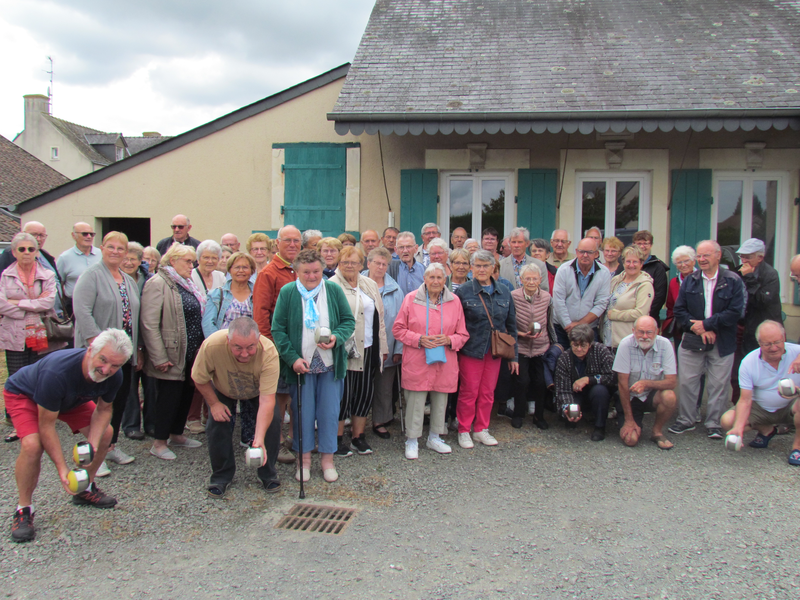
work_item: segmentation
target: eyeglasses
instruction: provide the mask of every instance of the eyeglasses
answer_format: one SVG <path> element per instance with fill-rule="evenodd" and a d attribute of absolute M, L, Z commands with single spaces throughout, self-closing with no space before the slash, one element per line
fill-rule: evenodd
<path fill-rule="evenodd" d="M 773 342 L 763 343 L 759 342 L 759 346 L 764 349 L 772 347 L 778 348 L 784 344 L 784 341 L 775 341 L 777 342 Z"/>
<path fill-rule="evenodd" d="M 234 266 L 229 270 L 234 271 L 240 271 L 251 270 L 251 267 L 248 265 L 236 265 L 238 266 Z"/>
<path fill-rule="evenodd" d="M 592 250 L 577 250 L 576 253 L 582 255 L 591 255 L 595 254 L 596 251 Z"/>
<path fill-rule="evenodd" d="M 473 269 L 476 270 L 493 269 L 494 267 L 493 265 L 489 264 L 482 264 L 476 263 L 474 264 L 473 265 Z"/>
<path fill-rule="evenodd" d="M 675 265 L 679 267 L 686 265 L 692 264 L 694 261 L 687 259 L 683 259 L 685 260 L 679 260 L 675 261 Z"/>
<path fill-rule="evenodd" d="M 38 233 L 33 233 L 29 235 L 32 235 L 34 238 L 39 239 L 45 239 L 47 238 L 47 234 Z"/>
<path fill-rule="evenodd" d="M 37 249 L 33 247 L 30 247 L 18 246 L 16 250 L 23 253 L 27 252 L 32 253 L 36 253 Z"/>
<path fill-rule="evenodd" d="M 278 241 L 291 245 L 300 245 L 301 243 L 301 239 L 290 239 L 278 238 Z"/>
<path fill-rule="evenodd" d="M 563 239 L 551 239 L 551 244 L 555 245 L 556 244 L 566 244 L 570 241 L 569 240 Z"/>
<path fill-rule="evenodd" d="M 790 274 L 790 280 L 794 281 L 796 284 L 798 281 L 798 276 L 794 274 Z"/>
<path fill-rule="evenodd" d="M 171 228 L 174 230 L 181 230 L 185 228 L 187 226 L 183 225 L 171 225 Z"/>
<path fill-rule="evenodd" d="M 454 266 L 469 266 L 469 262 L 463 261 L 456 261 L 451 264 Z"/>
<path fill-rule="evenodd" d="M 339 264 L 342 266 L 359 266 L 363 263 L 356 261 L 341 261 Z"/>
<path fill-rule="evenodd" d="M 585 342 L 571 342 L 570 344 L 572 348 L 576 348 L 579 349 L 583 348 L 587 348 L 591 345 L 590 344 Z"/>
<path fill-rule="evenodd" d="M 85 237 L 95 237 L 96 233 L 94 232 L 76 232 L 76 233 Z"/>

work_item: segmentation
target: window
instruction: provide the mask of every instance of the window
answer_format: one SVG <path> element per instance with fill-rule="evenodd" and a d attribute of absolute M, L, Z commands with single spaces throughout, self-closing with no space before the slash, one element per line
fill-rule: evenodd
<path fill-rule="evenodd" d="M 650 229 L 650 176 L 646 173 L 583 173 L 578 175 L 576 189 L 576 220 L 574 240 L 581 240 L 589 228 L 598 227 L 605 237 L 615 236 L 627 245 L 631 243 L 634 232 L 643 229 Z"/>
<path fill-rule="evenodd" d="M 445 240 L 449 240 L 450 233 L 457 227 L 463 227 L 471 237 L 480 240 L 481 231 L 488 227 L 494 227 L 500 234 L 500 239 L 514 226 L 515 214 L 513 172 L 482 172 L 480 173 L 445 173 L 441 179 L 441 191 L 440 224 L 442 236 Z"/>
<path fill-rule="evenodd" d="M 116 147 L 116 161 L 119 161 L 125 158 L 125 151 L 123 147 Z"/>
<path fill-rule="evenodd" d="M 51 147 L 51 160 L 59 160 L 59 147 Z"/>

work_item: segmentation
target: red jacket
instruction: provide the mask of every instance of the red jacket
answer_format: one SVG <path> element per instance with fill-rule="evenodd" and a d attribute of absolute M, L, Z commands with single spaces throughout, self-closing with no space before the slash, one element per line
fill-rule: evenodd
<path fill-rule="evenodd" d="M 279 292 L 283 286 L 296 280 L 296 275 L 292 267 L 288 265 L 276 254 L 267 266 L 257 276 L 253 290 L 253 318 L 257 322 L 261 334 L 272 340 L 271 325 L 272 318 Z"/>

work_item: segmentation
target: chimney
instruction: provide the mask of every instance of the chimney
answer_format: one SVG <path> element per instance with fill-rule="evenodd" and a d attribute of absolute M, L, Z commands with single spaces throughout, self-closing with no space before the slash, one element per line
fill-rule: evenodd
<path fill-rule="evenodd" d="M 151 131 L 145 131 L 147 132 L 143 132 L 143 137 L 148 138 L 154 138 L 161 137 L 161 135 L 159 132 Z"/>
<path fill-rule="evenodd" d="M 41 113 L 49 114 L 49 97 L 41 94 L 24 95 L 24 121 L 25 119 L 24 129 L 29 130 L 36 129 L 35 123 L 37 122 Z"/>

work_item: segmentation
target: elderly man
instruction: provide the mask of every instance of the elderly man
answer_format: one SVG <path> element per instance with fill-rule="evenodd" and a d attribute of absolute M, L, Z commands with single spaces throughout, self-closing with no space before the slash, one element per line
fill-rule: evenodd
<path fill-rule="evenodd" d="M 550 289 L 545 263 L 540 260 L 528 255 L 526 252 L 530 244 L 530 235 L 528 229 L 521 227 L 516 227 L 511 230 L 508 243 L 511 249 L 511 255 L 505 258 L 500 261 L 500 277 L 504 278 L 510 281 L 515 289 L 522 287 L 520 276 L 520 272 L 523 266 L 529 264 L 533 264 L 539 269 L 541 278 L 540 290 L 541 289 L 549 293 Z"/>
<path fill-rule="evenodd" d="M 320 230 L 312 229 L 306 229 L 302 234 L 302 239 L 303 249 L 316 249 L 317 243 L 323 238 L 323 234 Z"/>
<path fill-rule="evenodd" d="M 586 324 L 595 329 L 598 320 L 606 310 L 610 295 L 610 273 L 595 260 L 597 249 L 595 240 L 589 238 L 585 238 L 578 243 L 577 258 L 563 263 L 556 273 L 552 294 L 553 298 L 554 327 L 559 344 L 566 349 L 569 345 L 569 331 L 579 324 Z"/>
<path fill-rule="evenodd" d="M 650 311 L 650 315 L 660 324 L 660 312 L 664 305 L 667 295 L 669 282 L 667 275 L 669 268 L 666 264 L 651 253 L 654 239 L 651 233 L 645 229 L 637 232 L 633 235 L 633 244 L 637 246 L 645 257 L 642 270 L 652 277 L 654 291 Z"/>
<path fill-rule="evenodd" d="M 742 436 L 745 431 L 756 429 L 758 433 L 749 445 L 754 448 L 766 448 L 777 431 L 777 425 L 795 425 L 795 432 L 792 449 L 787 461 L 792 465 L 800 467 L 800 402 L 797 397 L 785 398 L 778 393 L 779 382 L 783 379 L 791 379 L 796 386 L 800 386 L 800 345 L 787 343 L 784 328 L 779 322 L 768 320 L 758 326 L 756 334 L 760 349 L 754 350 L 743 359 L 739 373 L 741 396 L 735 408 L 727 411 L 721 418 L 722 427 L 728 430 L 728 434 Z"/>
<path fill-rule="evenodd" d="M 46 452 L 54 464 L 61 484 L 71 496 L 73 504 L 112 508 L 118 501 L 99 490 L 94 481 L 97 470 L 104 460 L 113 435 L 111 426 L 112 402 L 122 383 L 121 367 L 130 359 L 133 349 L 130 339 L 123 330 L 108 329 L 96 336 L 90 347 L 57 351 L 46 355 L 36 363 L 21 369 L 6 381 L 4 389 L 5 405 L 22 441 L 15 469 L 19 498 L 12 526 L 12 539 L 16 542 L 30 541 L 35 537 L 32 497 L 39 479 L 42 455 Z M 86 468 L 90 484 L 85 491 L 75 495 L 69 488 L 68 474 L 70 470 L 64 457 L 56 426 L 57 419 L 65 422 L 72 431 L 82 433 L 94 449 L 94 458 Z"/>
<path fill-rule="evenodd" d="M 250 403 L 257 414 L 255 437 L 251 447 L 262 449 L 264 456 L 257 475 L 268 494 L 278 492 L 281 487 L 275 466 L 280 444 L 281 415 L 276 409 L 275 396 L 280 369 L 280 359 L 274 344 L 267 338 L 260 335 L 257 323 L 248 317 L 239 317 L 232 321 L 228 329 L 219 330 L 207 338 L 200 347 L 192 371 L 192 376 L 198 390 L 208 404 L 210 414 L 206 432 L 212 473 L 207 491 L 211 498 L 222 498 L 234 478 L 236 461 L 232 441 L 231 415 L 235 414 L 237 401 Z"/>
<path fill-rule="evenodd" d="M 451 237 L 451 243 L 452 249 L 458 249 L 463 248 L 465 242 L 468 238 L 467 232 L 463 227 L 458 227 L 453 230 Z"/>
<path fill-rule="evenodd" d="M 668 431 L 678 434 L 695 429 L 695 422 L 698 412 L 696 400 L 699 393 L 700 379 L 704 373 L 708 400 L 705 424 L 708 439 L 722 439 L 723 433 L 720 424 L 720 419 L 727 400 L 727 382 L 731 374 L 736 344 L 736 327 L 744 305 L 744 290 L 739 276 L 725 269 L 720 269 L 721 249 L 717 241 L 707 240 L 697 244 L 697 261 L 700 269 L 689 275 L 683 280 L 674 309 L 675 322 L 685 331 L 678 351 L 680 393 L 679 416 Z"/>
<path fill-rule="evenodd" d="M 563 229 L 557 229 L 552 232 L 550 243 L 553 250 L 547 262 L 556 267 L 560 267 L 564 263 L 572 259 L 572 255 L 568 252 L 571 242 L 569 232 Z"/>
<path fill-rule="evenodd" d="M 624 444 L 631 447 L 636 446 L 642 434 L 644 412 L 656 412 L 650 440 L 663 450 L 670 450 L 674 445 L 662 434 L 663 428 L 676 410 L 677 400 L 674 390 L 677 385 L 677 366 L 673 347 L 670 341 L 658 334 L 658 325 L 653 317 L 643 316 L 634 321 L 633 333 L 620 340 L 612 369 L 616 372 L 621 409 L 620 424 L 620 436 Z"/>
<path fill-rule="evenodd" d="M 173 232 L 172 236 L 163 239 L 159 241 L 156 247 L 162 257 L 173 244 L 178 243 L 190 246 L 196 249 L 199 245 L 200 241 L 190 236 L 189 233 L 192 228 L 190 221 L 185 215 L 178 214 L 171 221 L 171 228 Z"/>
<path fill-rule="evenodd" d="M 425 267 L 415 259 L 417 247 L 414 234 L 409 231 L 398 233 L 396 249 L 400 257 L 399 261 L 394 261 L 389 265 L 388 274 L 399 284 L 404 296 L 413 291 L 417 290 L 423 282 L 423 276 Z"/>
<path fill-rule="evenodd" d="M 361 233 L 360 240 L 361 245 L 364 255 L 363 269 L 368 269 L 368 264 L 367 257 L 371 251 L 380 245 L 380 239 L 376 231 L 372 230 L 367 230 Z"/>
<path fill-rule="evenodd" d="M 240 247 L 240 242 L 235 234 L 231 233 L 226 233 L 221 237 L 220 241 L 220 245 L 229 247 L 234 253 L 239 251 Z"/>
<path fill-rule="evenodd" d="M 439 238 L 441 234 L 438 225 L 435 223 L 426 223 L 421 230 L 422 245 L 417 250 L 414 257 L 417 262 L 421 264 L 426 268 L 430 263 L 430 258 L 428 248 L 429 242 L 435 238 Z"/>
<path fill-rule="evenodd" d="M 95 248 L 93 244 L 96 234 L 93 228 L 89 224 L 82 222 L 74 223 L 72 235 L 76 245 L 60 254 L 56 262 L 58 271 L 62 278 L 65 312 L 72 316 L 72 296 L 76 282 L 86 269 L 100 261 L 102 257 L 99 249 Z"/>
<path fill-rule="evenodd" d="M 396 250 L 397 237 L 400 232 L 396 227 L 387 227 L 384 231 L 381 240 L 381 245 L 391 253 L 393 260 L 400 260 Z"/>
<path fill-rule="evenodd" d="M 747 354 L 760 347 L 756 338 L 756 330 L 759 325 L 766 320 L 781 322 L 780 278 L 776 270 L 764 260 L 766 251 L 764 242 L 754 237 L 745 241 L 737 251 L 742 263 L 737 271 L 744 282 L 747 293 L 744 321 L 744 334 L 742 344 L 743 354 Z"/>

